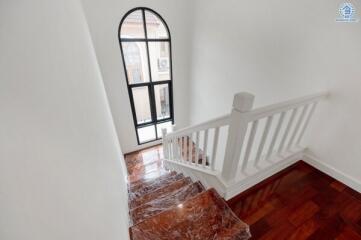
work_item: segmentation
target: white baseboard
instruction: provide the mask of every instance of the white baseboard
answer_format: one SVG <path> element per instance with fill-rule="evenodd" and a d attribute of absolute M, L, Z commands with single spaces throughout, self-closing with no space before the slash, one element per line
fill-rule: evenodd
<path fill-rule="evenodd" d="M 341 182 L 356 191 L 361 192 L 361 181 L 358 180 L 344 173 L 330 165 L 311 155 L 307 153 L 305 153 L 303 159 L 304 161 L 319 170 L 323 172 Z"/>

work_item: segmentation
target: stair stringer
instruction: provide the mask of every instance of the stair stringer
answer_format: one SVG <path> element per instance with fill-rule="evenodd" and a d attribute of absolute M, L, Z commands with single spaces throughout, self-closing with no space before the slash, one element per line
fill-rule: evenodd
<path fill-rule="evenodd" d="M 203 186 L 207 189 L 213 188 L 217 191 L 220 196 L 225 197 L 226 193 L 226 186 L 223 181 L 222 181 L 220 176 L 222 172 L 207 170 L 209 169 L 200 169 L 191 165 L 181 163 L 167 160 L 168 159 L 164 159 L 164 165 L 168 170 L 172 170 L 178 172 L 178 173 L 182 173 L 186 176 L 191 178 L 194 182 L 199 181 L 201 182 Z"/>

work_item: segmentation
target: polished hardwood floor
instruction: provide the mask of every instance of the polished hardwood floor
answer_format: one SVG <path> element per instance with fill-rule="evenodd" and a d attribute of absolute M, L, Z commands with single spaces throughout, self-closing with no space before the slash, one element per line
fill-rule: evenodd
<path fill-rule="evenodd" d="M 361 240 L 361 194 L 344 185 L 338 181 L 308 165 L 302 161 L 300 161 L 289 168 L 228 201 L 229 205 L 239 218 L 250 225 L 252 239 L 260 239 L 265 240 L 274 239 L 281 240 L 286 239 L 333 240 L 331 239 L 346 240 Z"/>

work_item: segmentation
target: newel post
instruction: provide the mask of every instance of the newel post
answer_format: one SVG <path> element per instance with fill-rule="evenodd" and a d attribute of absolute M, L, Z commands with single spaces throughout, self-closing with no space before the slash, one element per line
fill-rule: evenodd
<path fill-rule="evenodd" d="M 222 177 L 227 181 L 233 180 L 236 175 L 241 153 L 242 144 L 244 140 L 246 134 L 248 121 L 245 117 L 245 113 L 252 110 L 255 96 L 246 92 L 241 92 L 234 95 L 233 106 L 230 118 L 230 123 L 228 131 L 228 137 L 227 139 L 225 155 L 222 172 Z"/>

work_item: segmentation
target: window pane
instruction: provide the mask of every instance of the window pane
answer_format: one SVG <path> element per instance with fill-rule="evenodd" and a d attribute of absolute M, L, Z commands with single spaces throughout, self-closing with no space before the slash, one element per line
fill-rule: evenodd
<path fill-rule="evenodd" d="M 163 137 L 162 136 L 162 129 L 165 128 L 167 129 L 167 133 L 171 132 L 172 123 L 170 120 L 169 122 L 165 122 L 163 123 L 157 124 L 157 133 L 159 138 Z"/>
<path fill-rule="evenodd" d="M 151 66 L 152 81 L 155 81 L 170 80 L 170 53 L 169 42 L 149 42 L 149 50 Z"/>
<path fill-rule="evenodd" d="M 155 131 L 155 126 L 153 125 L 149 126 L 140 128 L 137 129 L 138 132 L 139 142 L 142 143 L 157 139 L 156 138 Z"/>
<path fill-rule="evenodd" d="M 129 14 L 123 22 L 121 27 L 121 31 L 120 36 L 122 38 L 145 38 L 145 37 L 142 12 L 140 9 Z"/>
<path fill-rule="evenodd" d="M 164 24 L 159 18 L 159 17 L 152 13 L 148 11 L 145 11 L 145 15 L 147 31 L 148 38 L 160 38 L 164 39 L 169 37 L 168 34 L 168 33 Z"/>
<path fill-rule="evenodd" d="M 123 42 L 122 44 L 124 57 L 126 68 L 129 84 L 134 84 L 138 83 L 149 82 L 149 73 L 146 46 L 144 42 Z"/>
<path fill-rule="evenodd" d="M 157 117 L 158 120 L 165 119 L 170 117 L 170 108 L 169 89 L 168 84 L 162 84 L 158 85 L 155 85 L 154 88 L 155 101 L 156 105 Z"/>
<path fill-rule="evenodd" d="M 137 123 L 139 124 L 144 123 L 151 122 L 152 118 L 151 117 L 151 113 L 149 100 L 149 96 L 148 87 L 134 87 L 136 88 L 132 88 L 133 97 L 134 101 L 134 105 L 136 114 Z"/>

